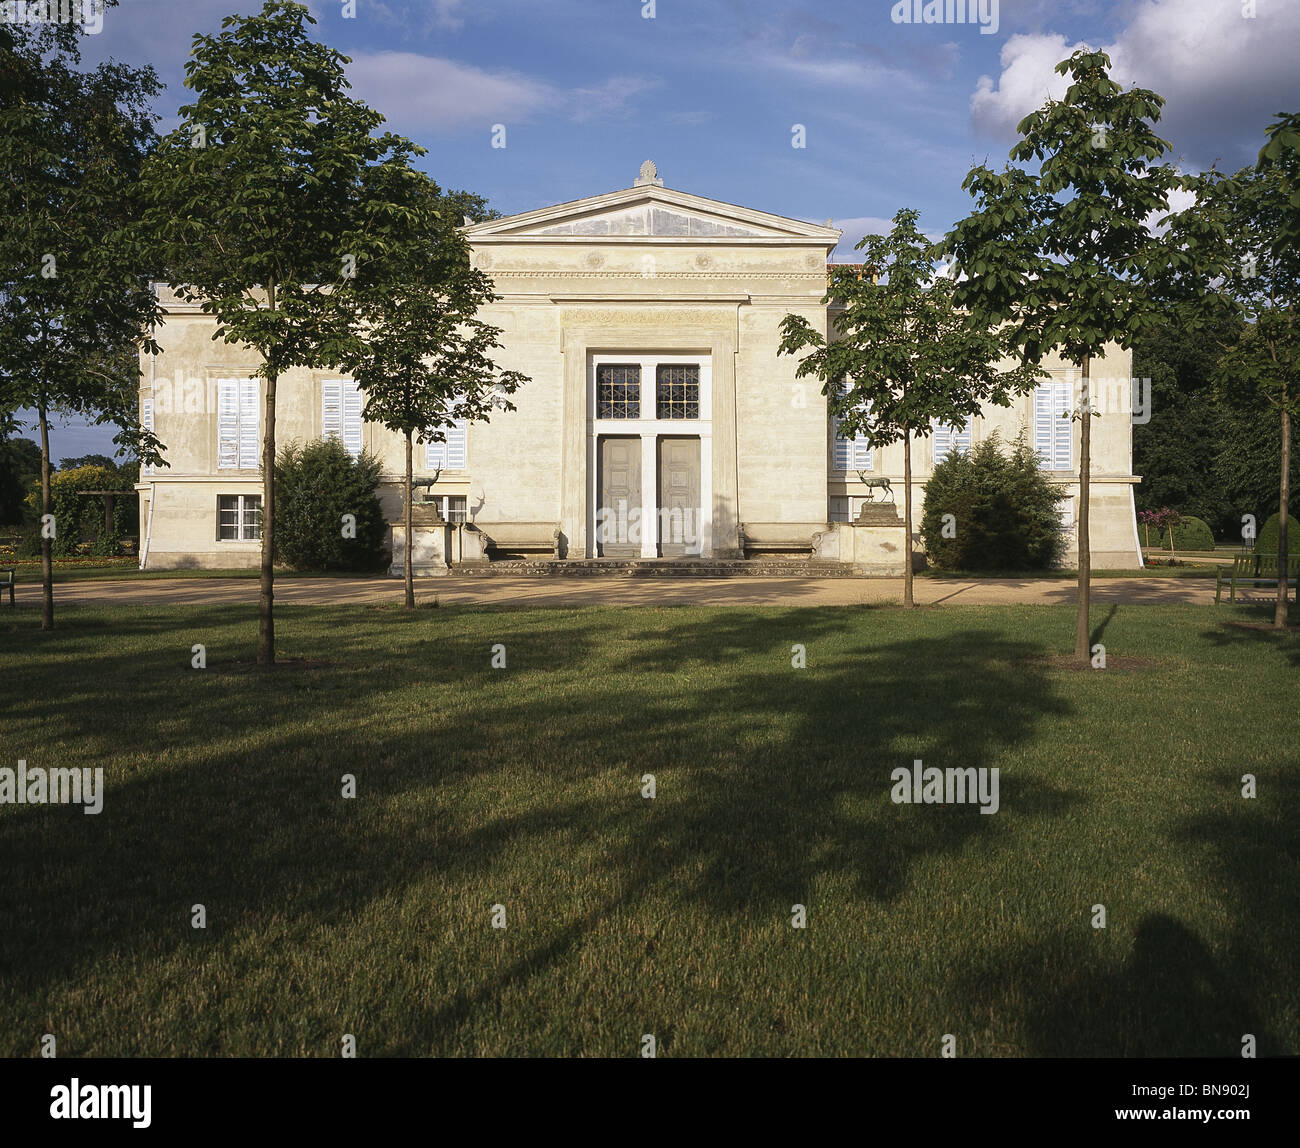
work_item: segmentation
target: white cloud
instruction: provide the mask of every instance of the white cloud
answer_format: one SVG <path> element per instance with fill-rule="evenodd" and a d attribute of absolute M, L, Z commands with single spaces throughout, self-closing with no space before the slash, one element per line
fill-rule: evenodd
<path fill-rule="evenodd" d="M 463 0 L 434 0 L 434 18 L 437 25 L 451 29 L 459 29 L 464 23 L 464 18 L 457 14 L 462 5 Z"/>
<path fill-rule="evenodd" d="M 1124 86 L 1136 85 L 1156 91 L 1168 101 L 1157 129 L 1189 163 L 1202 168 L 1220 157 L 1231 168 L 1250 160 L 1263 142 L 1264 129 L 1274 113 L 1300 105 L 1300 71 L 1295 64 L 1297 39 L 1294 10 L 1285 5 L 1258 3 L 1254 19 L 1243 16 L 1243 5 L 1235 0 L 1139 0 L 1128 23 L 1104 49 L 1112 57 L 1112 77 Z M 1058 33 L 1013 36 L 1003 48 L 999 77 L 981 77 L 971 100 L 971 120 L 977 132 L 1004 138 L 1013 133 L 1016 122 L 1042 103 L 1047 94 L 1062 95 L 1067 82 L 1051 69 L 1080 44 L 1071 45 Z"/>
<path fill-rule="evenodd" d="M 1181 189 L 1175 189 L 1169 193 L 1167 210 L 1152 212 L 1144 221 L 1144 226 L 1152 235 L 1161 236 L 1168 230 L 1168 223 L 1161 223 L 1168 217 L 1185 211 L 1196 203 L 1197 197 L 1194 192 Z"/>
<path fill-rule="evenodd" d="M 855 246 L 865 235 L 884 235 L 889 233 L 893 226 L 892 220 L 878 217 L 854 217 L 833 220 L 832 225 L 844 233 L 831 255 L 832 262 L 860 262 L 862 253 L 855 251 Z"/>
<path fill-rule="evenodd" d="M 624 114 L 629 105 L 637 96 L 661 86 L 663 81 L 644 77 L 619 75 L 612 78 L 599 86 L 575 89 L 569 97 L 572 109 L 572 118 L 578 122 Z"/>
<path fill-rule="evenodd" d="M 405 52 L 357 53 L 347 69 L 355 94 L 386 116 L 392 129 L 412 133 L 422 130 L 438 132 L 467 128 L 489 129 L 495 123 L 525 122 L 541 114 L 559 115 L 580 122 L 625 115 L 638 97 L 663 85 L 661 80 L 620 74 L 598 85 L 567 90 L 513 71 L 490 71 L 448 59 Z"/>
<path fill-rule="evenodd" d="M 357 53 L 346 71 L 356 94 L 382 113 L 396 130 L 412 131 L 420 129 L 444 130 L 473 126 L 487 128 L 494 123 L 526 120 L 537 113 L 564 103 L 563 95 L 548 84 L 509 71 L 491 72 L 447 59 L 406 52 Z"/>
<path fill-rule="evenodd" d="M 972 123 L 978 133 L 1000 137 L 1009 136 L 1025 116 L 1044 103 L 1048 97 L 1060 99 L 1068 88 L 1068 78 L 1054 74 L 1053 67 L 1081 45 L 1067 45 L 1065 36 L 1057 34 L 1019 34 L 1011 36 L 1001 49 L 1000 60 L 1002 71 L 996 83 L 990 75 L 981 76 L 971 100 Z"/>

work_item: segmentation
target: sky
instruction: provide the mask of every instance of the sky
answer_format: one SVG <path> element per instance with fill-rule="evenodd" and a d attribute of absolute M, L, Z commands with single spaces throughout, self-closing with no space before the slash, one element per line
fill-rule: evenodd
<path fill-rule="evenodd" d="M 944 3 L 881 0 L 320 0 L 310 0 L 317 37 L 352 58 L 346 69 L 355 94 L 387 116 L 389 128 L 429 149 L 422 166 L 444 187 L 471 190 L 507 215 L 631 186 L 644 159 L 654 160 L 667 187 L 816 223 L 829 219 L 846 233 L 832 258 L 849 261 L 862 234 L 883 231 L 900 208 L 917 208 L 922 229 L 937 236 L 969 212 L 972 202 L 960 183 L 973 165 L 1006 163 L 1018 120 L 1066 87 L 1052 67 L 1081 45 L 1108 52 L 1117 82 L 1153 89 L 1167 100 L 1158 131 L 1172 145 L 1167 159 L 1185 170 L 1235 170 L 1254 160 L 1273 115 L 1300 109 L 1300 0 L 946 0 L 974 22 L 924 22 Z M 84 37 L 86 63 L 109 58 L 154 67 L 167 87 L 156 104 L 160 132 L 176 127 L 188 95 L 183 72 L 193 34 L 218 32 L 223 16 L 257 11 L 261 0 L 124 0 L 104 15 L 102 32 Z M 65 421 L 51 433 L 54 457 L 112 452 L 112 430 Z"/>

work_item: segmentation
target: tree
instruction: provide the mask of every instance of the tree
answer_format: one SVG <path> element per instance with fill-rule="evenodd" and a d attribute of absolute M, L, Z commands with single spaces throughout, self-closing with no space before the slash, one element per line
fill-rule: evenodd
<path fill-rule="evenodd" d="M 1300 408 L 1300 263 L 1300 255 L 1292 242 L 1279 238 L 1287 232 L 1294 186 L 1284 163 L 1262 160 L 1258 167 L 1241 170 L 1230 179 L 1212 182 L 1196 209 L 1224 230 L 1234 272 L 1217 281 L 1218 293 L 1234 302 L 1246 321 L 1235 340 L 1225 345 L 1216 365 L 1215 377 L 1220 397 L 1230 407 L 1257 415 L 1261 409 L 1272 410 L 1279 424 L 1278 491 L 1278 582 L 1273 625 L 1285 629 L 1288 613 L 1286 570 L 1292 461 L 1291 420 Z"/>
<path fill-rule="evenodd" d="M 1134 346 L 1133 377 L 1150 383 L 1147 420 L 1133 426 L 1133 471 L 1142 477 L 1135 493 L 1138 512 L 1176 505 L 1183 513 L 1207 520 L 1219 537 L 1240 533 L 1240 506 L 1249 505 L 1253 510 L 1258 503 L 1233 501 L 1236 484 L 1228 474 L 1232 461 L 1221 448 L 1228 433 L 1227 412 L 1215 395 L 1213 372 L 1223 344 L 1233 340 L 1243 324 L 1234 316 L 1214 329 L 1194 330 L 1171 315 Z"/>
<path fill-rule="evenodd" d="M 929 435 L 932 421 L 959 426 L 980 414 L 984 402 L 1008 406 L 1013 395 L 1030 388 L 1041 371 L 1021 365 L 1003 373 L 995 365 L 1006 356 L 1007 345 L 991 324 L 958 310 L 954 300 L 955 284 L 949 276 L 936 274 L 931 243 L 917 229 L 918 212 L 904 208 L 895 215 L 889 236 L 866 235 L 854 248 L 864 252 L 862 267 L 834 265 L 824 302 L 832 305 L 833 336 L 828 339 L 802 316 L 789 314 L 783 319 L 780 355 L 808 351 L 797 366 L 797 377 L 815 376 L 821 380 L 828 407 L 846 437 L 866 436 L 875 447 L 902 441 L 904 453 L 904 523 L 905 527 L 904 606 L 913 607 L 911 440 Z"/>
<path fill-rule="evenodd" d="M 1074 659 L 1082 665 L 1090 661 L 1090 563 L 1089 524 L 1091 417 L 1097 417 L 1090 398 L 1091 367 L 1110 342 L 1127 350 L 1159 321 L 1164 301 L 1156 280 L 1172 280 L 1197 262 L 1196 244 L 1179 246 L 1148 231 L 1147 219 L 1169 214 L 1168 193 L 1194 184 L 1158 160 L 1170 146 L 1152 130 L 1164 101 L 1153 91 L 1137 88 L 1125 91 L 1109 77 L 1110 59 L 1105 53 L 1079 50 L 1055 69 L 1072 80 L 1063 100 L 1049 100 L 1017 125 L 1020 140 L 1010 151 L 1012 160 L 1039 163 L 1037 174 L 1009 165 L 999 174 L 982 165 L 970 170 L 962 186 L 976 199 L 976 210 L 949 233 L 942 246 L 962 271 L 956 299 L 982 319 L 1007 323 L 1012 341 L 1032 363 L 1055 350 L 1080 370 L 1080 402 L 1072 416 L 1081 422 L 1078 588 Z"/>
<path fill-rule="evenodd" d="M 31 488 L 40 477 L 42 456 L 40 446 L 34 441 L 24 438 L 0 439 L 0 525 L 19 525 L 27 518 L 25 500 Z"/>
<path fill-rule="evenodd" d="M 1254 516 L 1256 527 L 1279 508 L 1281 441 L 1280 411 L 1272 418 L 1262 417 L 1259 404 L 1232 402 L 1227 394 L 1215 393 L 1213 403 L 1217 414 L 1215 474 L 1230 508 L 1227 525 L 1234 539 L 1242 538 L 1246 514 Z M 1291 451 L 1288 512 L 1292 519 L 1300 512 L 1300 452 Z M 1216 368 L 1221 350 L 1216 350 L 1209 364 Z"/>
<path fill-rule="evenodd" d="M 373 136 L 384 117 L 347 93 L 346 57 L 310 38 L 307 25 L 315 23 L 304 4 L 267 0 L 260 15 L 226 17 L 221 34 L 195 37 L 185 83 L 197 99 L 180 110 L 185 124 L 164 139 L 146 172 L 151 206 L 144 224 L 181 297 L 218 318 L 214 337 L 253 348 L 261 358 L 258 374 L 265 384 L 262 453 L 263 498 L 257 662 L 264 667 L 274 664 L 275 445 L 277 380 L 292 367 L 335 367 L 344 337 L 335 291 L 371 254 L 384 237 L 365 231 L 366 207 L 362 200 L 369 167 L 406 159 L 414 145 L 395 135 Z"/>
<path fill-rule="evenodd" d="M 79 71 L 78 25 L 48 21 L 0 24 L 0 219 L 0 422 L 22 407 L 36 410 L 41 454 L 42 629 L 54 628 L 52 546 L 59 524 L 51 511 L 49 415 L 76 412 L 120 427 L 114 441 L 161 465 L 157 439 L 140 426 L 137 410 L 140 346 L 153 347 L 143 333 L 157 315 L 157 301 L 140 269 L 145 264 L 138 237 L 130 225 L 139 211 L 137 175 L 155 137 L 149 103 L 161 88 L 153 70 L 108 62 L 88 72 Z"/>
<path fill-rule="evenodd" d="M 478 199 L 461 191 L 444 195 L 430 177 L 402 163 L 371 170 L 368 200 L 374 213 L 388 221 L 385 249 L 364 263 L 339 297 L 350 310 L 353 337 L 343 355 L 343 364 L 366 397 L 364 417 L 404 436 L 405 606 L 413 609 L 412 528 L 413 440 L 418 433 L 428 441 L 446 441 L 446 430 L 459 422 L 487 421 L 493 409 L 515 409 L 505 397 L 528 380 L 522 373 L 497 369 L 489 352 L 499 346 L 500 329 L 475 317 L 480 306 L 496 299 L 489 277 L 470 266 L 468 245 L 458 229 L 468 202 Z"/>
<path fill-rule="evenodd" d="M 1279 230 L 1273 240 L 1274 251 L 1300 246 L 1300 112 L 1288 114 L 1278 114 L 1274 122 L 1265 130 L 1269 140 L 1260 151 L 1257 161 L 1257 170 L 1270 171 L 1278 175 L 1285 190 L 1285 203 L 1279 222 Z"/>
<path fill-rule="evenodd" d="M 93 453 L 84 456 L 68 457 L 62 459 L 59 465 L 59 471 L 68 470 L 84 466 L 91 466 L 102 467 L 114 471 L 118 469 L 117 464 L 114 460 L 102 454 Z"/>

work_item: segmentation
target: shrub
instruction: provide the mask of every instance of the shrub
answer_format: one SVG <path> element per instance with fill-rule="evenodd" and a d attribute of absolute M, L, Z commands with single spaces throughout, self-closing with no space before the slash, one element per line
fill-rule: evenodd
<path fill-rule="evenodd" d="M 1213 534 L 1208 524 L 1203 520 L 1194 516 L 1184 516 L 1174 529 L 1173 534 L 1175 551 L 1213 551 L 1215 547 Z"/>
<path fill-rule="evenodd" d="M 276 465 L 275 534 L 275 560 L 296 569 L 354 571 L 373 570 L 381 566 L 385 524 L 376 492 L 380 475 L 379 460 L 367 452 L 355 460 L 336 436 L 304 445 L 291 444 L 282 450 Z M 344 515 L 355 515 L 355 537 L 344 536 Z"/>
<path fill-rule="evenodd" d="M 51 551 L 55 557 L 65 557 L 79 553 L 83 543 L 91 542 L 90 553 L 103 556 L 114 556 L 123 552 L 124 537 L 138 527 L 138 499 L 133 489 L 134 479 L 131 472 L 100 465 L 85 465 L 55 472 L 51 476 L 51 509 L 56 527 Z M 122 492 L 114 500 L 111 529 L 105 532 L 104 500 L 101 496 L 77 494 L 79 490 L 109 490 Z M 40 513 L 40 485 L 27 495 L 26 502 L 37 524 L 34 536 L 36 554 L 40 553 L 39 517 Z"/>
<path fill-rule="evenodd" d="M 1278 541 L 1280 515 L 1274 512 L 1266 521 L 1259 531 L 1254 550 L 1261 553 L 1278 553 Z M 1288 554 L 1300 554 L 1300 527 L 1296 516 L 1288 514 Z"/>
<path fill-rule="evenodd" d="M 1023 430 L 1006 453 L 996 432 L 967 454 L 952 453 L 937 467 L 927 485 L 921 528 L 928 560 L 940 570 L 1025 570 L 1055 567 L 1061 561 L 1066 545 L 1057 505 L 1068 495 L 1047 478 Z M 954 535 L 945 539 L 945 518 L 949 514 L 947 533 Z"/>

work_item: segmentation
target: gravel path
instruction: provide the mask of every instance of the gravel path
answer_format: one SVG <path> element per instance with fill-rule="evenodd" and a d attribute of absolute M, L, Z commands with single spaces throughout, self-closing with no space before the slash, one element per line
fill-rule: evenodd
<path fill-rule="evenodd" d="M 821 606 L 902 601 L 902 579 L 711 578 L 592 577 L 449 577 L 417 579 L 417 600 L 435 596 L 445 604 L 475 603 L 521 605 L 642 605 L 679 604 L 755 606 Z M 95 604 L 172 604 L 255 603 L 258 591 L 256 579 L 180 579 L 83 581 L 56 585 L 56 602 Z M 915 592 L 918 603 L 927 605 L 1048 604 L 1073 603 L 1075 594 L 1074 581 L 1054 579 L 1008 579 L 946 580 L 916 579 Z M 276 602 L 286 605 L 402 601 L 402 581 L 392 578 L 317 579 L 286 576 L 276 578 Z M 1213 605 L 1213 580 L 1141 577 L 1093 580 L 1092 595 L 1097 603 L 1183 603 Z M 16 588 L 19 605 L 34 606 L 39 602 L 40 585 L 23 583 Z M 1253 601 L 1272 600 L 1274 590 L 1263 588 L 1237 595 Z"/>

